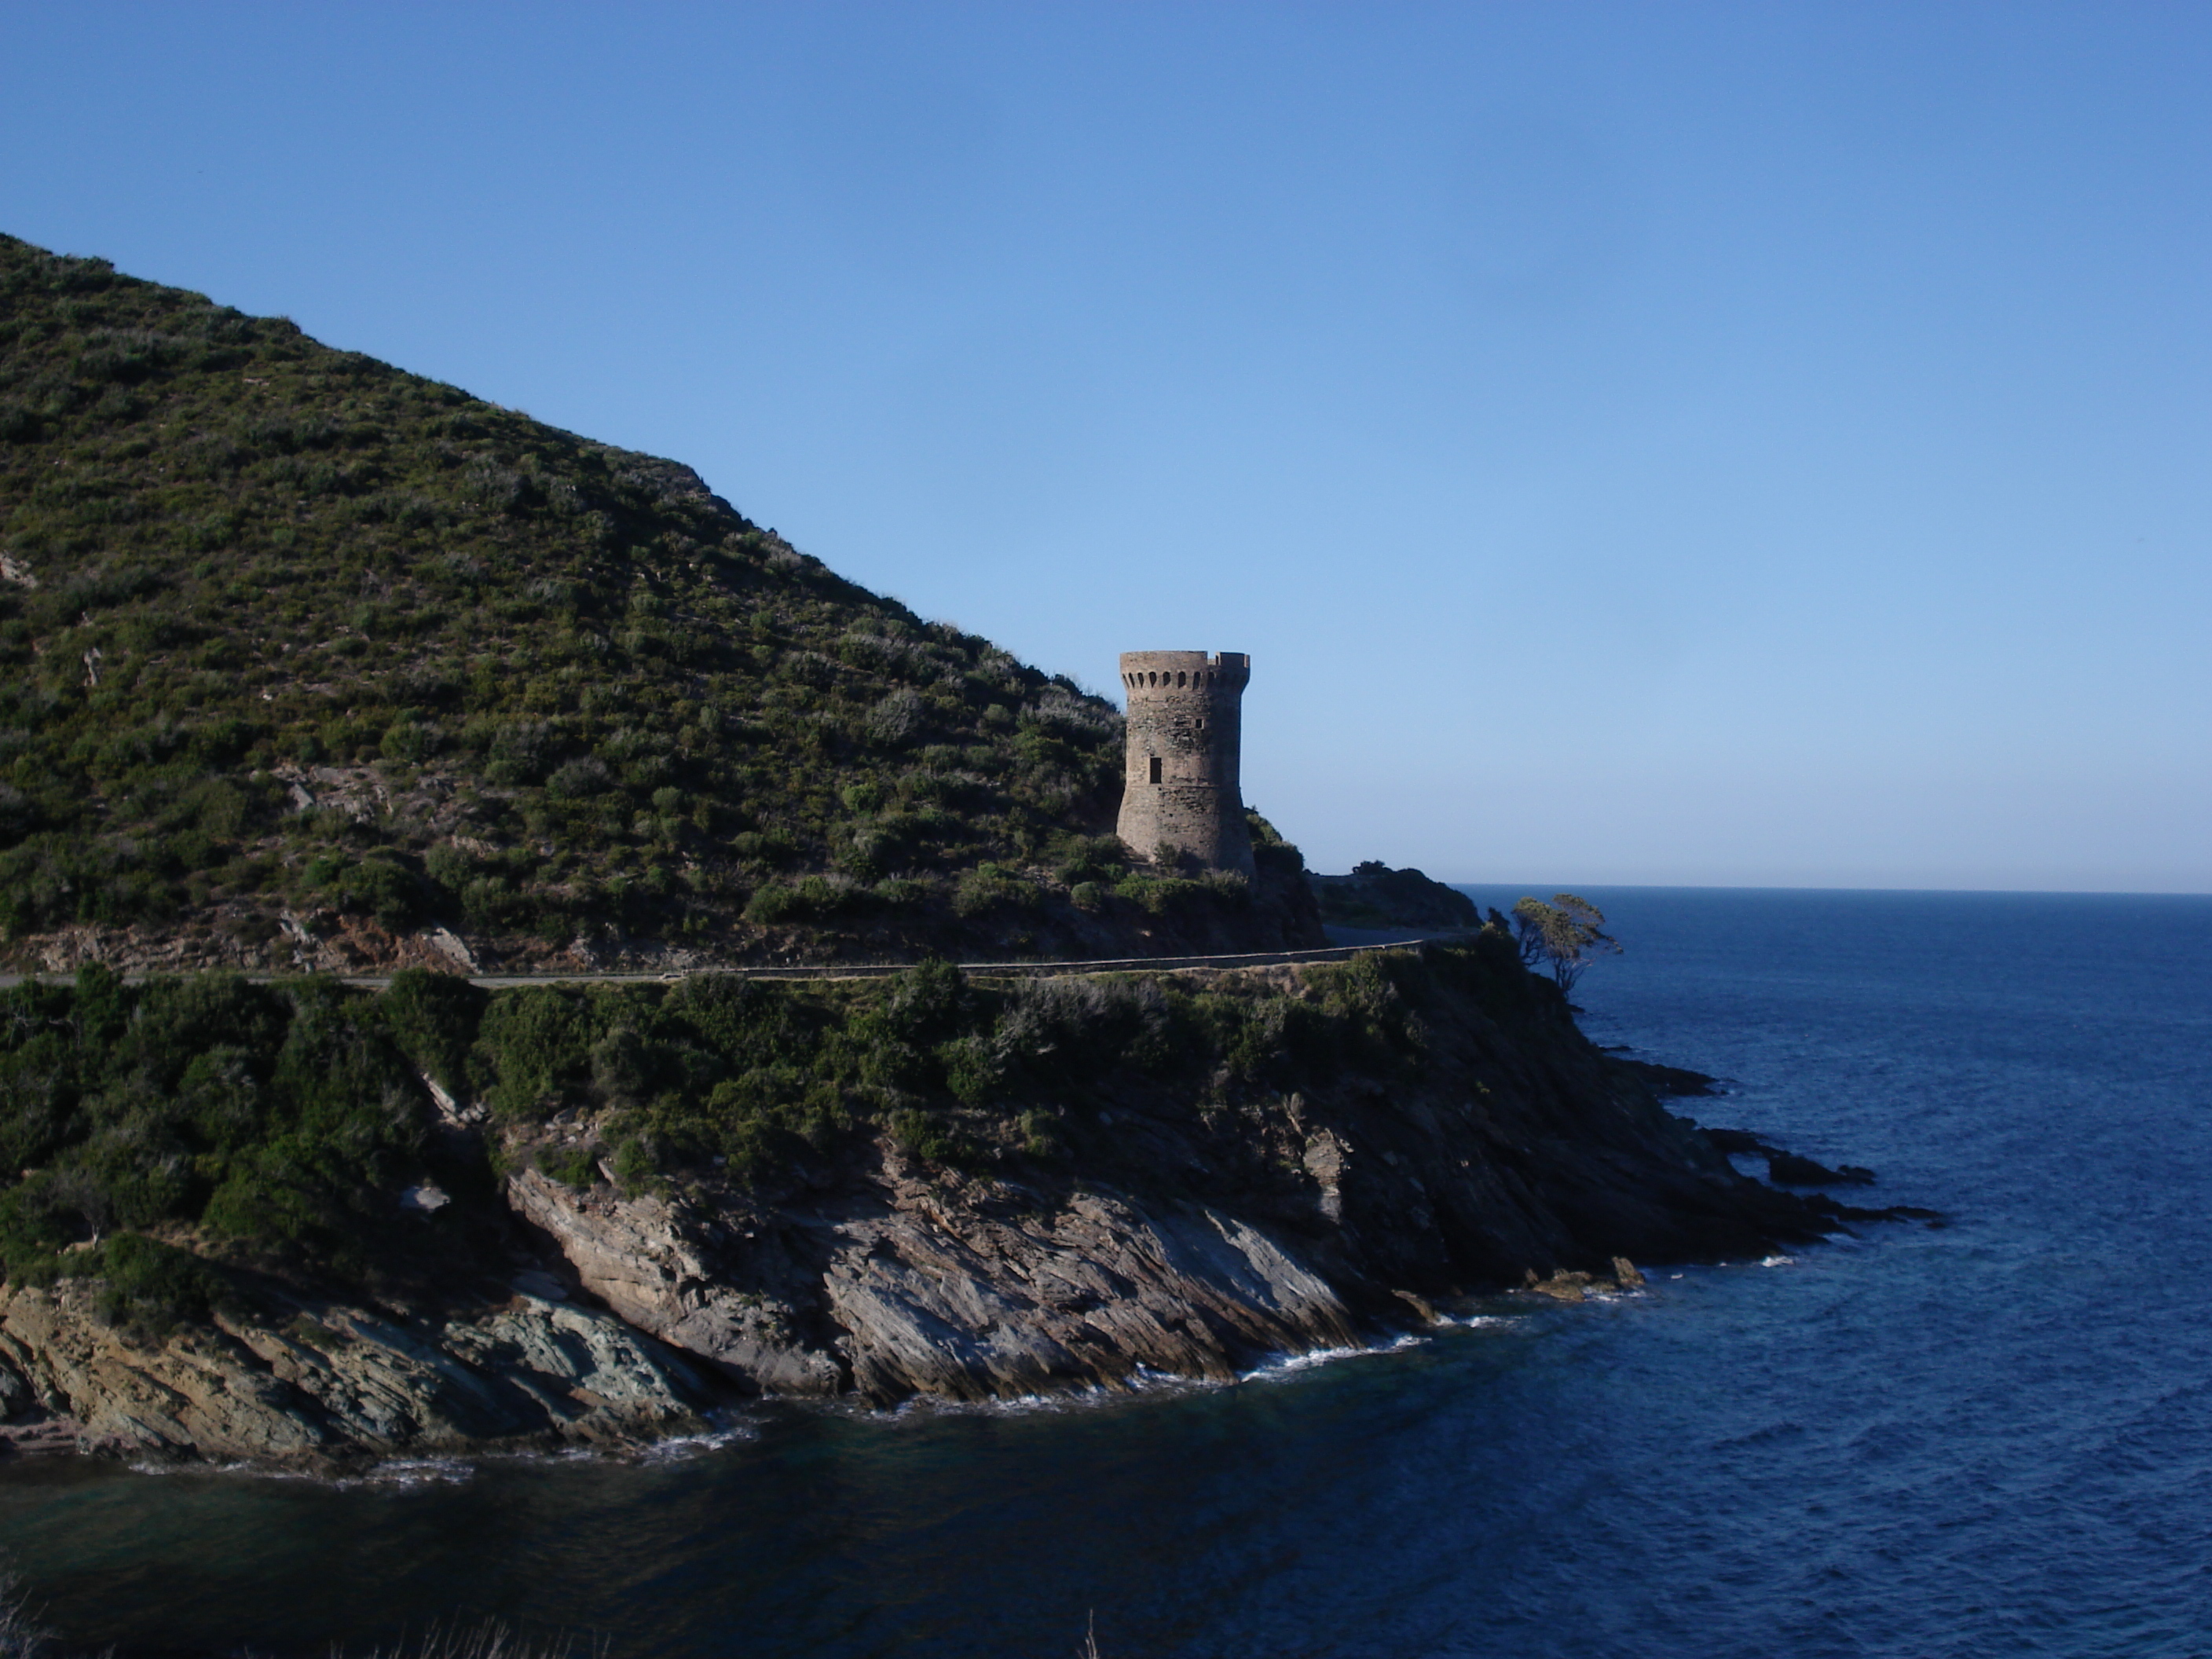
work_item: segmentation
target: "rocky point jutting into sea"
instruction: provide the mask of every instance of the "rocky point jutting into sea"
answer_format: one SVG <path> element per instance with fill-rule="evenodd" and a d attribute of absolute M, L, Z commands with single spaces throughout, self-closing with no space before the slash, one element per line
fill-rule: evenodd
<path fill-rule="evenodd" d="M 306 1042 L 382 1050 L 375 1102 L 388 1141 L 344 1182 L 286 1170 L 284 1136 L 242 1152 L 199 1216 L 107 1237 L 94 1271 L 26 1261 L 0 1301 L 0 1393 L 20 1437 L 131 1453 L 326 1463 L 358 1455 L 574 1442 L 621 1444 L 696 1427 L 702 1415 L 751 1395 L 979 1400 L 1126 1382 L 1143 1373 L 1222 1378 L 1275 1353 L 1343 1346 L 1430 1319 L 1437 1299 L 1527 1283 L 1571 1299 L 1653 1261 L 1755 1255 L 1859 1216 L 1741 1177 L 1700 1130 L 1664 1109 L 1641 1069 L 1591 1047 L 1559 994 L 1495 932 L 1462 944 L 1267 969 L 969 981 L 946 968 L 877 981 L 771 984 L 710 975 L 674 984 L 477 993 L 411 975 L 390 992 L 263 988 L 237 981 L 25 988 L 7 994 L 15 1020 L 88 1025 L 88 999 L 128 998 L 132 1027 L 264 1028 L 273 1078 Z M 735 1061 L 762 1031 L 809 1063 L 808 1027 L 834 1046 L 858 1028 L 875 1046 L 847 1065 L 906 1078 L 889 1119 L 780 1126 L 723 1085 L 687 1127 L 674 1108 L 625 1105 L 609 1053 L 630 1044 L 636 1074 Z M 557 1110 L 518 1117 L 506 1108 L 502 1025 L 570 1019 Z M 439 1081 L 437 1046 L 404 999 L 453 991 L 471 1052 L 491 1055 L 484 1099 Z M 218 1042 L 169 1054 L 186 1111 L 209 1110 L 198 1079 L 254 1059 Z M 247 1231 L 236 1209 L 256 1203 L 314 1211 L 288 1246 Z"/>

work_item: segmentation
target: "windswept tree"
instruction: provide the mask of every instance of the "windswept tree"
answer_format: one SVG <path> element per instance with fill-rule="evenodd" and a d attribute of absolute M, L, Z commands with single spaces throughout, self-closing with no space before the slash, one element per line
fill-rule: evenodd
<path fill-rule="evenodd" d="M 1602 931 L 1606 919 L 1597 908 L 1573 893 L 1558 893 L 1549 903 L 1525 896 L 1513 906 L 1513 923 L 1523 963 L 1533 970 L 1548 971 L 1564 994 L 1571 994 L 1579 978 L 1595 957 L 1620 953 L 1621 945 Z"/>

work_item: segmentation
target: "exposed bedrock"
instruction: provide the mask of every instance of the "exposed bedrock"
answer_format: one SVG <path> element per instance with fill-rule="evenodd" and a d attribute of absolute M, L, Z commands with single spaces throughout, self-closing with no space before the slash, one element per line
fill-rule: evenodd
<path fill-rule="evenodd" d="M 125 1334 L 100 1316 L 88 1287 L 66 1279 L 52 1289 L 19 1288 L 0 1300 L 0 1405 L 47 1441 L 58 1424 L 82 1448 L 129 1455 L 309 1463 L 353 1455 L 438 1452 L 506 1443 L 631 1443 L 696 1425 L 708 1395 L 693 1369 L 648 1337 L 603 1312 L 523 1297 L 469 1318 L 407 1323 L 342 1304 L 303 1300 L 284 1324 L 229 1317 L 158 1338 Z"/>
<path fill-rule="evenodd" d="M 923 1181 L 893 1153 L 868 1186 L 820 1209 L 767 1216 L 744 1210 L 712 1214 L 660 1200 L 584 1195 L 526 1171 L 509 1185 L 517 1210 L 556 1240 L 586 1288 L 626 1319 L 762 1390 L 803 1395 L 854 1390 L 879 1403 L 920 1393 L 963 1400 L 1019 1396 L 1047 1389 L 1120 1382 L 1141 1370 L 1221 1378 L 1267 1353 L 1352 1342 L 1358 1322 L 1326 1279 L 1250 1222 L 1203 1204 L 1151 1214 L 1122 1199 L 1083 1191 L 1049 1203 L 1031 1188 L 1000 1182 L 947 1185 Z"/>

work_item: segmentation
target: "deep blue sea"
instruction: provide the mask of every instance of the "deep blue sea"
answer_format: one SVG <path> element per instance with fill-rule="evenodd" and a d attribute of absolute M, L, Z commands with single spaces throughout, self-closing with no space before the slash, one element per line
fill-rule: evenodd
<path fill-rule="evenodd" d="M 1392 1351 L 1273 1370 L 1236 1386 L 1052 1408 L 865 1415 L 773 1407 L 720 1448 L 638 1465 L 571 1459 L 416 1469 L 352 1488 L 235 1474 L 145 1474 L 69 1459 L 0 1468 L 0 1539 L 70 1639 L 207 1652 L 319 1653 L 460 1613 L 611 1633 L 617 1656 L 1071 1656 L 1093 1613 L 1104 1656 L 1768 1656 L 2198 1655 L 2212 1647 L 2212 899 L 1626 889 L 1593 890 L 1628 952 L 1591 970 L 1580 993 L 1595 1038 L 1727 1078 L 1728 1097 L 1681 1103 L 1704 1121 L 1752 1128 L 1818 1159 L 1875 1166 L 1877 1199 L 1942 1210 L 1948 1226 L 1884 1225 L 1776 1261 L 1656 1271 L 1649 1293 L 1577 1307 L 1491 1305 L 1487 1320 Z"/>

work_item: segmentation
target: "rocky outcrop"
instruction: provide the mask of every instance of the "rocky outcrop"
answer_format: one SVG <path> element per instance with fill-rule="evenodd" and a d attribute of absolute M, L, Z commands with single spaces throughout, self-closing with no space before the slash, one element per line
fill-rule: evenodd
<path fill-rule="evenodd" d="M 1708 1127 L 1702 1131 L 1712 1145 L 1725 1154 L 1753 1156 L 1765 1160 L 1769 1182 L 1781 1187 L 1863 1186 L 1875 1183 L 1875 1172 L 1863 1166 L 1846 1164 L 1832 1169 L 1804 1156 L 1771 1144 L 1751 1131 Z"/>
<path fill-rule="evenodd" d="M 1143 1370 L 1189 1376 L 1224 1377 L 1262 1354 L 1340 1345 L 1354 1340 L 1355 1318 L 1328 1284 L 1255 1226 L 1212 1206 L 1150 1213 L 1126 1201 L 1096 1194 L 1076 1194 L 1060 1209 L 1016 1221 L 936 1204 L 919 1182 L 896 1186 L 886 1211 L 846 1221 L 824 1281 L 830 1316 L 842 1329 L 856 1389 L 875 1399 L 922 1392 L 957 1398 L 1018 1395 L 1056 1386 L 1118 1382 Z"/>
<path fill-rule="evenodd" d="M 0 1406 L 19 1423 L 44 1418 L 67 1425 L 80 1447 L 131 1455 L 319 1464 L 361 1454 L 421 1453 L 506 1443 L 630 1443 L 697 1425 L 710 1394 L 693 1370 L 649 1338 L 605 1313 L 526 1296 L 467 1319 L 410 1323 L 339 1303 L 303 1304 L 284 1326 L 226 1316 L 160 1338 L 132 1337 L 99 1317 L 86 1284 L 64 1279 L 52 1289 L 20 1288 L 0 1297 Z"/>
<path fill-rule="evenodd" d="M 580 1191 L 512 1159 L 508 1202 L 565 1259 L 585 1294 L 744 1388 L 785 1395 L 853 1393 L 880 1404 L 917 1394 L 956 1400 L 1017 1397 L 1056 1388 L 1116 1386 L 1146 1372 L 1222 1378 L 1272 1354 L 1345 1346 L 1430 1312 L 1436 1298 L 1527 1285 L 1568 1300 L 1595 1285 L 1640 1283 L 1633 1262 L 1760 1255 L 1873 1215 L 1785 1194 L 1741 1176 L 1692 1124 L 1667 1113 L 1638 1072 L 1589 1045 L 1550 987 L 1530 991 L 1516 1020 L 1503 1024 L 1439 985 L 1421 1014 L 1425 1063 L 1394 1080 L 1342 1075 L 1328 1086 L 1201 1112 L 1175 1092 L 1132 1093 L 1060 1109 L 1066 1156 L 1043 1164 L 921 1164 L 886 1134 L 842 1168 L 778 1194 L 707 1178 L 628 1197 L 606 1182 Z M 1297 969 L 1261 969 L 1292 994 Z"/>
<path fill-rule="evenodd" d="M 1718 1079 L 1700 1072 L 1651 1061 L 1623 1057 L 1619 1062 L 1637 1074 L 1656 1095 L 1664 1097 L 1711 1097 L 1720 1092 Z"/>
<path fill-rule="evenodd" d="M 509 1177 L 507 1194 L 517 1216 L 548 1236 L 586 1291 L 623 1320 L 760 1390 L 781 1394 L 830 1395 L 846 1386 L 846 1372 L 833 1352 L 805 1340 L 806 1322 L 798 1309 L 805 1294 L 803 1260 L 789 1249 L 789 1235 L 802 1230 L 794 1220 L 778 1226 L 763 1216 L 710 1213 L 690 1203 L 648 1195 L 623 1200 L 610 1187 L 583 1194 L 526 1168 Z"/>
<path fill-rule="evenodd" d="M 1142 1371 L 1224 1378 L 1263 1355 L 1355 1341 L 1358 1319 L 1324 1279 L 1261 1229 L 1207 1205 L 1150 1212 L 1122 1198 L 1079 1191 L 1055 1203 L 1012 1183 L 930 1181 L 892 1151 L 867 1188 L 821 1210 L 768 1216 L 734 1197 L 728 1207 L 579 1193 L 526 1170 L 509 1182 L 515 1209 L 556 1241 L 586 1290 L 639 1327 L 766 1392 L 823 1395 L 850 1389 L 880 1403 L 920 1393 L 957 1400 L 1012 1397 L 1056 1388 L 1119 1384 Z"/>

